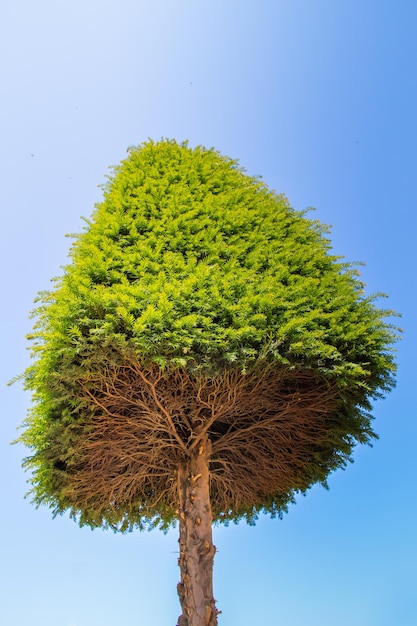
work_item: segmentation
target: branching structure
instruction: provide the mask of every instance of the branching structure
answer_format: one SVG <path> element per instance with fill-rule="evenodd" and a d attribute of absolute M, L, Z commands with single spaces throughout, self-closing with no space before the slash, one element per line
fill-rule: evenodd
<path fill-rule="evenodd" d="M 179 465 L 192 455 L 208 436 L 211 443 L 210 468 L 210 489 L 213 514 L 220 519 L 235 518 L 262 506 L 271 493 L 282 494 L 286 499 L 295 486 L 301 490 L 307 488 L 314 478 L 324 480 L 317 467 L 318 459 L 325 466 L 330 462 L 336 442 L 333 422 L 337 401 L 337 389 L 319 381 L 313 374 L 269 370 L 243 375 L 231 371 L 214 378 L 198 378 L 180 370 L 164 376 L 157 368 L 144 372 L 137 361 L 104 370 L 86 383 L 80 381 L 80 397 L 91 404 L 94 419 L 78 440 L 77 460 L 64 471 L 69 483 L 64 490 L 69 502 L 85 511 L 92 509 L 106 518 L 115 506 L 127 511 L 131 507 L 146 506 L 152 516 L 158 509 L 158 503 L 171 508 L 173 516 L 178 507 L 177 476 Z M 340 428 L 338 445 L 343 446 L 344 431 Z"/>
<path fill-rule="evenodd" d="M 368 443 L 373 436 L 370 411 L 372 399 L 391 388 L 395 369 L 390 345 L 396 340 L 396 331 L 384 321 L 385 314 L 363 295 L 363 285 L 352 268 L 331 255 L 325 227 L 292 209 L 283 196 L 278 196 L 238 168 L 237 163 L 212 151 L 166 141 L 150 142 L 132 150 L 110 179 L 103 200 L 70 251 L 72 260 L 52 291 L 41 295 L 32 339 L 35 362 L 24 374 L 25 386 L 33 391 L 35 401 L 21 439 L 34 452 L 25 462 L 33 471 L 34 501 L 49 505 L 56 514 L 67 510 L 82 524 L 124 530 L 179 523 L 181 581 L 177 587 L 182 609 L 178 626 L 216 626 L 217 616 L 212 586 L 213 547 L 211 531 L 212 522 L 244 519 L 253 523 L 260 511 L 281 516 L 297 492 L 305 492 L 313 483 L 325 483 L 329 473 L 346 464 L 356 443 Z"/>

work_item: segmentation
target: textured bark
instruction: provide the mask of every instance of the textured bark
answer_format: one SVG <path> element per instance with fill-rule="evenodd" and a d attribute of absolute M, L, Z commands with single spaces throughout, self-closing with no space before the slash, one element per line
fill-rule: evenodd
<path fill-rule="evenodd" d="M 180 550 L 179 564 L 181 573 L 181 580 L 177 588 L 183 614 L 178 618 L 178 626 L 217 626 L 217 612 L 213 595 L 212 577 L 215 548 L 212 542 L 212 518 L 209 488 L 209 461 L 211 450 L 211 444 L 207 437 L 203 437 L 200 445 L 192 453 L 191 458 L 180 466 L 178 476 L 179 518 L 180 536 L 179 540 Z"/>

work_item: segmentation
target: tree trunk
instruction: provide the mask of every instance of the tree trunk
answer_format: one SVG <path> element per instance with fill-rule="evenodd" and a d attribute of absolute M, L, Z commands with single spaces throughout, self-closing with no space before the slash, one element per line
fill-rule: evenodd
<path fill-rule="evenodd" d="M 211 449 L 210 442 L 206 436 L 192 453 L 190 458 L 180 466 L 178 476 L 180 551 L 179 563 L 181 575 L 181 581 L 177 587 L 183 614 L 178 619 L 178 626 L 217 626 L 217 612 L 213 595 L 212 577 L 214 556 L 216 549 L 212 542 L 212 518 L 209 487 L 209 461 Z"/>

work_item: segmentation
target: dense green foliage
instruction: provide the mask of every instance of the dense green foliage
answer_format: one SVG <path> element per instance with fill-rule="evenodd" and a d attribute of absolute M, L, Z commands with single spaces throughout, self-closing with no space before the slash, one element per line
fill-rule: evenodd
<path fill-rule="evenodd" d="M 147 368 L 156 366 L 167 373 L 179 368 L 197 376 L 213 377 L 229 369 L 247 373 L 264 365 L 296 371 L 312 371 L 340 389 L 339 414 L 349 417 L 352 431 L 345 436 L 347 457 L 355 442 L 366 442 L 373 436 L 369 413 L 371 400 L 392 387 L 394 367 L 391 345 L 396 339 L 395 330 L 383 320 L 387 313 L 376 308 L 373 298 L 365 297 L 357 271 L 331 254 L 326 226 L 291 208 L 285 197 L 273 193 L 259 180 L 247 176 L 235 162 L 213 151 L 165 141 L 157 143 L 150 142 L 130 150 L 128 158 L 115 168 L 105 187 L 103 201 L 98 204 L 83 233 L 76 237 L 70 253 L 71 261 L 50 292 L 41 294 L 32 336 L 34 362 L 24 375 L 26 387 L 33 391 L 34 403 L 21 440 L 34 451 L 27 464 L 34 470 L 34 498 L 62 511 L 67 505 L 61 497 L 62 471 L 75 453 L 78 435 L 91 418 L 91 408 L 77 393 L 79 381 L 84 380 L 104 362 L 122 363 L 133 355 Z M 332 469 L 330 461 L 321 478 Z"/>

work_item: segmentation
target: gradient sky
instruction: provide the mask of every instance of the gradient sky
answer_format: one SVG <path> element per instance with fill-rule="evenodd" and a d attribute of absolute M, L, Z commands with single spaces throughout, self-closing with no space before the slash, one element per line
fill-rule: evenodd
<path fill-rule="evenodd" d="M 316 486 L 280 521 L 262 517 L 254 528 L 243 525 L 214 528 L 216 548 L 214 587 L 222 626 L 417 626 L 417 472 L 416 367 L 417 49 L 417 3 L 413 0 L 41 0 L 2 0 L 0 7 L 1 171 L 1 375 L 0 470 L 1 486 L 0 623 L 9 626 L 174 626 L 180 611 L 175 585 L 179 581 L 177 531 L 122 535 L 80 528 L 65 516 L 53 520 L 48 509 L 35 509 L 25 497 L 27 476 L 20 467 L 27 450 L 9 444 L 31 401 L 18 384 L 6 389 L 6 382 L 29 364 L 24 336 L 32 327 L 28 315 L 37 291 L 48 288 L 50 279 L 61 272 L 70 243 L 64 234 L 81 231 L 81 217 L 90 215 L 109 167 L 126 156 L 126 148 L 150 138 L 168 137 L 216 148 L 239 161 L 251 175 L 261 175 L 268 186 L 285 193 L 297 211 L 314 205 L 317 219 L 332 225 L 333 250 L 350 261 L 366 261 L 362 271 L 368 293 L 383 292 L 391 296 L 380 304 L 403 313 L 404 340 L 398 345 L 398 387 L 375 407 L 375 428 L 381 439 L 372 447 L 356 448 L 354 464 L 330 477 L 330 492 Z"/>

